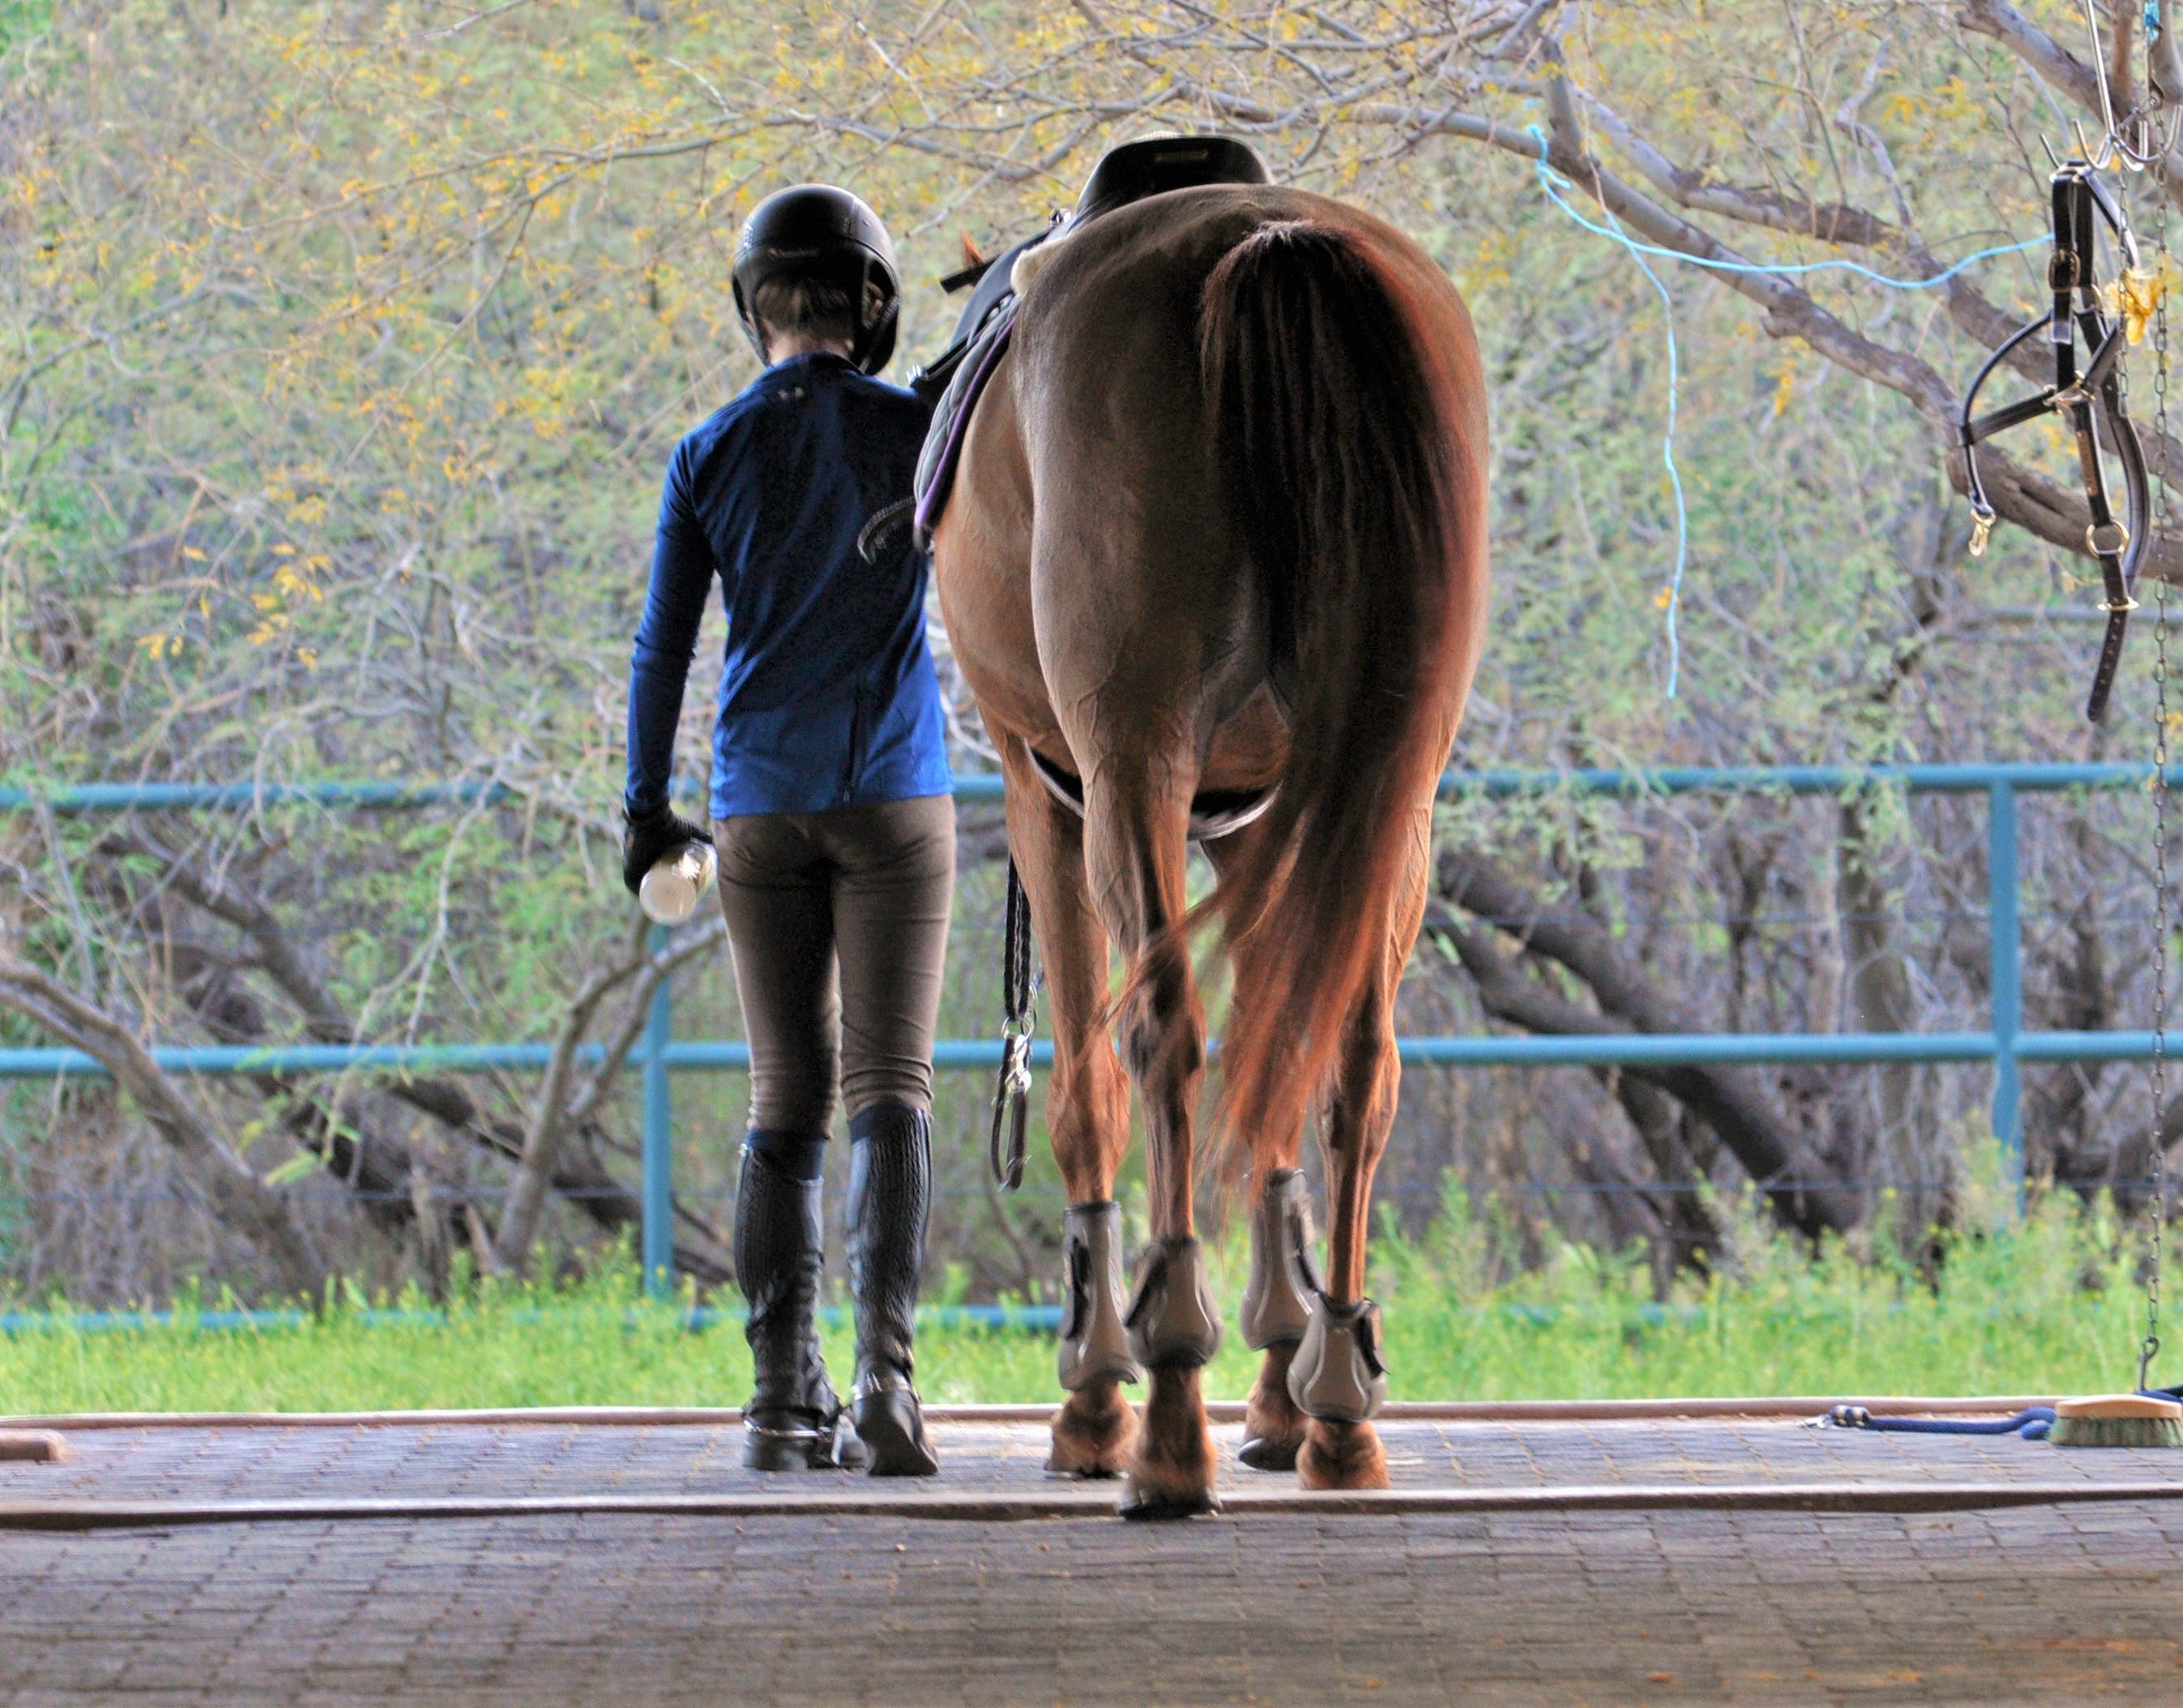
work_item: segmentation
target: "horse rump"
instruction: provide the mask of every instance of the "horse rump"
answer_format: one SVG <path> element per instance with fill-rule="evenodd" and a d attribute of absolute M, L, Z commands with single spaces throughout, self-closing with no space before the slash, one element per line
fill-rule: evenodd
<path fill-rule="evenodd" d="M 1387 957 L 1396 895 L 1414 861 L 1416 814 L 1444 762 L 1467 649 L 1467 571 L 1477 552 L 1464 486 L 1475 452 L 1458 428 L 1456 386 L 1427 335 L 1434 307 L 1402 281 L 1371 234 L 1306 219 L 1263 223 L 1222 257 L 1204 283 L 1197 334 L 1212 424 L 1223 441 L 1235 518 L 1267 602 L 1273 683 L 1286 709 L 1291 739 L 1273 807 L 1246 852 L 1203 905 L 1219 918 L 1236 967 L 1239 1001 L 1223 1041 L 1223 1130 L 1231 1143 L 1295 1132 L 1327 1086 L 1347 1028 Z"/>

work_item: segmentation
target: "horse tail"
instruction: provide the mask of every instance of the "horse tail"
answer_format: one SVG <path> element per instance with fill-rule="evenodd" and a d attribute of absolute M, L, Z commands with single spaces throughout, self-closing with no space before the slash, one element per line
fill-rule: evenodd
<path fill-rule="evenodd" d="M 1296 1132 L 1329 1086 L 1353 1016 L 1386 965 L 1399 891 L 1417 857 L 1420 810 L 1444 762 L 1482 586 L 1475 435 L 1454 419 L 1458 394 L 1419 324 L 1425 309 L 1397 283 L 1367 235 L 1297 219 L 1262 225 L 1220 258 L 1203 287 L 1198 342 L 1214 429 L 1227 446 L 1236 521 L 1267 599 L 1275 681 L 1283 691 L 1292 738 L 1273 805 L 1246 852 L 1204 906 L 1220 918 L 1247 998 L 1230 1016 L 1223 1042 L 1223 1131 L 1230 1145 Z"/>

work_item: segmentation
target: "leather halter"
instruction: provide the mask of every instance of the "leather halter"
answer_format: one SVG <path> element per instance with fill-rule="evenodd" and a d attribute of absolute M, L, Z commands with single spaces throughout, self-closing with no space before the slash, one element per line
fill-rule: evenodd
<path fill-rule="evenodd" d="M 2090 521 L 2085 548 L 2100 564 L 2108 622 L 2086 706 L 2087 719 L 2098 722 L 2104 713 L 2123 648 L 2135 585 L 2152 536 L 2150 488 L 2140 441 L 2123 408 L 2119 360 L 2125 341 L 2125 321 L 2119 313 L 2110 318 L 2102 308 L 2096 278 L 2097 220 L 2105 224 L 2119 247 L 2122 270 L 2136 270 L 2139 255 L 2128 223 L 2091 167 L 2075 160 L 2059 167 L 2051 179 L 2053 249 L 2047 269 L 2053 302 L 2049 313 L 2019 329 L 1992 352 L 1980 368 L 1963 402 L 1958 440 L 1965 458 L 1967 489 L 1975 518 L 1971 554 L 1981 555 L 1996 517 L 1979 471 L 1975 446 L 1984 439 L 2051 412 L 2065 415 L 2074 435 Z M 2044 329 L 2051 334 L 2056 381 L 2033 396 L 1980 416 L 1972 414 L 1981 386 L 2016 347 Z M 2121 466 L 2125 518 L 2116 518 L 2100 457 L 2102 438 Z M 2077 368 L 2076 337 L 2081 333 L 2090 354 L 2081 374 Z"/>

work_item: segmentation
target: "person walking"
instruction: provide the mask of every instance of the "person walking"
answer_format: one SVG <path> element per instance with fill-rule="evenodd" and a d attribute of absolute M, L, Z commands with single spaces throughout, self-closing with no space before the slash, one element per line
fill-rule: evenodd
<path fill-rule="evenodd" d="M 764 371 L 679 443 L 665 481 L 647 597 L 630 661 L 624 879 L 633 893 L 653 863 L 692 837 L 716 845 L 720 896 L 752 1056 L 752 1102 L 742 1150 L 732 1253 L 756 1373 L 747 1414 L 746 1463 L 766 1470 L 867 1466 L 873 1475 L 929 1475 L 938 1469 L 913 1383 L 913 1333 L 929 1201 L 931 1059 L 954 878 L 955 818 L 941 702 L 925 630 L 926 561 L 903 529 L 867 563 L 858 535 L 875 513 L 908 496 L 929 413 L 914 394 L 876 380 L 894 345 L 901 287 L 890 238 L 872 210 L 846 190 L 811 184 L 778 191 L 756 208 L 740 233 L 733 269 L 734 301 Z M 846 1414 L 828 1380 L 814 1326 L 823 1264 L 821 1173 L 839 1090 L 851 1140 L 845 1241 L 856 1328 L 856 1372 Z M 709 831 L 676 815 L 668 796 L 677 719 L 706 602 L 717 577 L 729 625 L 714 730 Z"/>

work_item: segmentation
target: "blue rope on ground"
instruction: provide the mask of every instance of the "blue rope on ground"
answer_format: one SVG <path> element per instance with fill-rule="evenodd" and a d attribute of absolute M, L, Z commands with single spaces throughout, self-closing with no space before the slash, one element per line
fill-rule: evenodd
<path fill-rule="evenodd" d="M 1826 1414 L 1826 1421 L 1835 1427 L 1891 1433 L 1978 1436 L 2016 1434 L 2027 1440 L 2044 1439 L 2057 1415 L 2052 1407 L 2032 1406 L 2006 1420 L 1979 1421 L 1952 1419 L 1875 1417 L 1862 1406 L 1836 1406 Z"/>
<path fill-rule="evenodd" d="M 1891 1433 L 1975 1436 L 1997 1436 L 2014 1434 L 2027 1440 L 2044 1440 L 2058 1414 L 2052 1407 L 2034 1406 L 2006 1420 L 1975 1421 L 1941 1418 L 1875 1417 L 1861 1406 L 1839 1405 L 1830 1409 L 1822 1421 L 1834 1427 Z M 2164 1389 L 2137 1390 L 2141 1397 L 2183 1402 L 2183 1385 Z"/>

